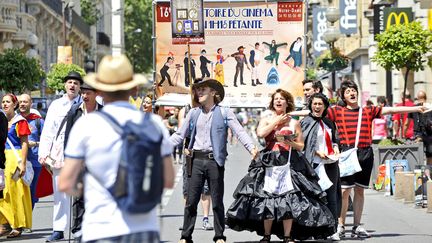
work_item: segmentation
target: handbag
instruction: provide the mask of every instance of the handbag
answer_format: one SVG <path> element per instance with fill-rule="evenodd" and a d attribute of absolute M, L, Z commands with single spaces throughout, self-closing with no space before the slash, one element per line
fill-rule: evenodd
<path fill-rule="evenodd" d="M 32 164 L 30 161 L 27 161 L 26 166 L 26 170 L 25 174 L 21 178 L 26 185 L 29 186 L 30 186 L 33 180 L 34 174 L 34 172 Z M 7 142 L 8 144 L 11 148 L 13 152 L 17 159 L 18 163 L 21 163 L 22 161 L 22 160 L 12 143 L 9 139 L 10 138 L 7 138 Z"/>
<path fill-rule="evenodd" d="M 37 198 L 40 198 L 52 195 L 53 193 L 53 187 L 52 174 L 47 166 L 42 166 L 42 169 L 38 179 L 36 187 L 36 191 L 35 193 Z"/>
<path fill-rule="evenodd" d="M 291 153 L 292 151 L 290 147 L 288 160 L 287 164 L 280 166 L 274 166 L 265 168 L 264 186 L 263 190 L 269 193 L 280 195 L 294 189 L 291 176 L 290 163 Z"/>
<path fill-rule="evenodd" d="M 359 140 L 361 123 L 362 117 L 362 108 L 360 107 L 358 120 L 356 134 L 355 146 L 352 148 L 343 152 L 341 152 L 339 159 L 339 163 L 340 177 L 344 177 L 352 175 L 358 172 L 362 171 L 362 169 L 359 163 L 358 157 L 357 154 L 357 148 Z M 344 116 L 343 114 L 343 124 L 345 132 L 347 131 Z M 347 142 L 349 145 L 348 140 Z M 346 138 L 347 139 L 347 135 Z"/>

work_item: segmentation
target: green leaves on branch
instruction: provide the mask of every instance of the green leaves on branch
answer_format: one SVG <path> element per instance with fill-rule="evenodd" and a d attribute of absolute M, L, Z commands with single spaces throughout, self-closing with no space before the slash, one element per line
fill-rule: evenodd
<path fill-rule="evenodd" d="M 38 60 L 34 58 L 30 58 L 25 55 L 20 49 L 6 49 L 4 53 L 0 55 L 0 89 L 1 89 L 7 92 L 22 93 L 27 90 L 31 90 L 34 89 L 35 85 L 41 82 L 45 75 Z"/>
<path fill-rule="evenodd" d="M 400 70 L 404 68 L 415 71 L 423 70 L 426 61 L 422 57 L 427 53 L 432 51 L 432 34 L 429 30 L 423 29 L 421 23 L 415 21 L 407 24 L 394 25 L 381 34 L 377 35 L 377 46 L 378 48 L 376 53 L 372 60 L 387 70 L 395 69 Z"/>
<path fill-rule="evenodd" d="M 124 28 L 125 34 L 125 51 L 134 68 L 135 72 L 140 73 L 152 71 L 153 60 L 152 27 L 153 26 L 152 19 L 152 0 L 142 0 L 138 1 L 134 0 L 125 0 L 124 16 L 125 16 Z"/>
<path fill-rule="evenodd" d="M 85 76 L 85 71 L 79 66 L 75 64 L 74 64 L 57 63 L 52 65 L 50 70 L 47 76 L 47 83 L 49 88 L 53 90 L 58 91 L 64 90 L 64 85 L 63 78 L 67 76 L 70 71 L 75 71 L 81 74 L 81 76 Z"/>
<path fill-rule="evenodd" d="M 326 51 L 316 59 L 316 66 L 330 72 L 335 71 L 341 70 L 347 67 L 349 63 L 350 59 L 346 56 L 342 54 L 340 49 L 336 48 L 334 48 Z"/>
<path fill-rule="evenodd" d="M 81 14 L 84 20 L 88 25 L 92 25 L 96 24 L 100 15 L 100 11 L 98 10 L 96 5 L 97 3 L 96 1 L 92 0 L 81 0 L 80 2 L 81 10 Z"/>
<path fill-rule="evenodd" d="M 313 68 L 307 68 L 306 71 L 306 79 L 310 79 L 313 80 L 317 79 L 318 75 L 317 74 L 317 70 Z"/>

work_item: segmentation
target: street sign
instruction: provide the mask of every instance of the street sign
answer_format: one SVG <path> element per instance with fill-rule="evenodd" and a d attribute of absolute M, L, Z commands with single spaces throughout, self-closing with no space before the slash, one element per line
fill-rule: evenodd
<path fill-rule="evenodd" d="M 385 28 L 385 26 L 384 9 L 392 5 L 389 3 L 385 3 L 383 4 L 375 4 L 374 7 L 374 21 L 373 19 L 374 27 L 374 38 L 376 38 L 376 35 L 381 33 L 384 32 Z"/>
<path fill-rule="evenodd" d="M 57 63 L 59 63 L 72 64 L 73 62 L 72 50 L 72 46 L 58 46 L 58 50 Z"/>
<path fill-rule="evenodd" d="M 329 49 L 329 45 L 325 42 L 323 38 L 324 34 L 327 30 L 326 8 L 313 7 L 313 44 L 314 56 L 316 57 L 320 56 L 322 52 Z"/>
<path fill-rule="evenodd" d="M 358 18 L 357 17 L 357 0 L 340 0 L 339 3 L 340 11 L 341 15 L 339 23 L 340 25 L 340 31 L 342 34 L 349 35 L 357 33 L 358 24 L 357 23 Z"/>
<path fill-rule="evenodd" d="M 413 15 L 412 8 L 385 8 L 384 11 L 384 18 L 385 30 L 386 30 L 392 25 L 394 25 L 407 24 L 413 20 Z"/>
<path fill-rule="evenodd" d="M 172 34 L 172 44 L 184 44 L 188 43 L 193 44 L 204 44 L 204 29 L 203 0 L 171 0 L 171 12 Z"/>

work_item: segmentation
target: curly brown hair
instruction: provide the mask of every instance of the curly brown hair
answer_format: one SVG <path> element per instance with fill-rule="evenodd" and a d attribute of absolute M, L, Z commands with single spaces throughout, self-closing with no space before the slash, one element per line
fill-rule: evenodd
<path fill-rule="evenodd" d="M 295 107 L 294 103 L 294 99 L 292 95 L 287 91 L 282 89 L 278 89 L 272 94 L 270 103 L 268 108 L 273 111 L 275 111 L 274 106 L 274 101 L 275 95 L 279 93 L 285 99 L 287 103 L 286 113 L 288 113 L 292 111 L 294 111 Z"/>

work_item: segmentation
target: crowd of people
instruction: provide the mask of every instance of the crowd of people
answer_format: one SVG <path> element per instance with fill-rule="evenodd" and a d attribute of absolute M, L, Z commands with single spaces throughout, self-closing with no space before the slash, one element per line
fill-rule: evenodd
<path fill-rule="evenodd" d="M 378 99 L 379 105 L 360 105 L 358 86 L 352 81 L 341 82 L 340 101 L 332 105 L 323 93 L 323 85 L 318 81 L 306 79 L 303 83 L 305 102 L 302 108 L 296 110 L 293 95 L 283 89 L 278 89 L 272 94 L 268 108 L 256 124 L 249 119 L 245 110 L 236 115 L 231 109 L 220 106 L 225 94 L 224 85 L 211 78 L 198 79 L 192 84 L 193 96 L 193 107 L 174 108 L 163 118 L 155 114 L 151 96 L 145 97 L 140 112 L 128 102 L 129 96 L 136 95 L 138 85 L 148 84 L 143 76 L 133 73 L 132 66 L 124 55 L 103 57 L 97 72 L 82 76 L 73 70 L 64 79 L 65 95 L 51 103 L 45 118 L 31 108 L 32 98 L 26 94 L 19 95 L 7 94 L 3 96 L 0 117 L 0 160 L 0 221 L 0 236 L 19 237 L 23 231 L 32 231 L 32 210 L 37 200 L 38 180 L 43 170 L 50 170 L 54 197 L 53 218 L 53 231 L 45 242 L 57 241 L 65 238 L 65 232 L 70 227 L 76 242 L 160 242 L 156 206 L 145 210 L 128 211 L 116 197 L 119 189 L 113 186 L 127 179 L 122 169 L 124 152 L 123 135 L 106 120 L 106 115 L 125 128 L 143 121 L 155 127 L 152 136 L 160 135 L 154 161 L 163 164 L 159 181 L 164 188 L 174 187 L 174 162 L 182 163 L 183 175 L 184 217 L 179 243 L 191 243 L 197 217 L 198 203 L 202 202 L 204 211 L 203 230 L 214 230 L 213 242 L 226 243 L 225 224 L 235 231 L 251 231 L 262 237 L 259 243 L 270 243 L 273 234 L 287 243 L 297 240 L 326 239 L 337 241 L 346 236 L 346 217 L 350 193 L 354 190 L 353 204 L 354 222 L 350 231 L 352 237 L 367 238 L 370 234 L 361 220 L 365 199 L 364 190 L 369 187 L 374 155 L 371 146 L 374 141 L 388 137 L 388 115 L 393 114 L 393 120 L 399 120 L 399 113 L 406 118 L 394 123 L 402 127 L 403 135 L 424 142 L 428 163 L 432 156 L 432 120 L 425 111 L 426 94 L 420 91 L 417 96 L 418 104 L 388 106 L 383 98 Z M 229 136 L 236 137 L 250 154 L 250 165 L 235 190 L 233 202 L 226 211 L 223 203 L 225 166 Z M 341 154 L 354 148 L 362 171 L 341 178 L 338 162 Z M 34 175 L 33 180 L 28 186 L 22 178 L 28 171 L 27 163 L 31 163 Z M 262 139 L 264 147 L 260 151 L 256 144 L 257 139 Z M 149 174 L 144 169 L 143 190 L 149 182 L 145 177 Z M 410 118 L 414 125 L 412 136 L 408 131 Z M 213 227 L 209 221 L 210 207 L 214 216 Z M 98 104 L 96 96 L 102 97 L 105 104 Z M 125 193 L 123 197 L 133 197 Z"/>

